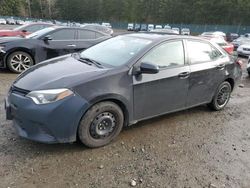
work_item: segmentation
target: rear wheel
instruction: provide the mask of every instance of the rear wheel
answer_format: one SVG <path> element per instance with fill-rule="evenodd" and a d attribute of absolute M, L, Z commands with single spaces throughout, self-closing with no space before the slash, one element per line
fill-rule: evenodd
<path fill-rule="evenodd" d="M 12 72 L 17 73 L 21 73 L 29 68 L 34 65 L 34 62 L 32 58 L 28 53 L 22 51 L 18 51 L 10 54 L 7 59 L 7 66 Z"/>
<path fill-rule="evenodd" d="M 222 83 L 218 88 L 212 101 L 208 106 L 212 109 L 218 111 L 224 109 L 228 102 L 229 102 L 232 90 L 232 88 L 229 82 L 226 81 Z"/>
<path fill-rule="evenodd" d="M 124 116 L 122 111 L 119 106 L 112 102 L 102 102 L 100 103 L 95 105 L 87 111 L 87 112 L 83 117 L 80 123 L 78 131 L 78 135 L 81 142 L 85 145 L 91 148 L 101 147 L 102 146 L 106 145 L 111 142 L 114 138 L 116 138 L 122 129 L 124 121 Z"/>

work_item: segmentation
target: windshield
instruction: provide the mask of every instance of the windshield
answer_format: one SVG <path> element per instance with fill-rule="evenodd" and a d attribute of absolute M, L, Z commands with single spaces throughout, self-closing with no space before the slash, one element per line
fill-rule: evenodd
<path fill-rule="evenodd" d="M 47 27 L 49 28 L 45 28 L 43 29 L 38 31 L 26 36 L 26 38 L 30 38 L 28 39 L 34 38 L 32 39 L 36 38 L 36 39 L 46 34 L 47 33 L 48 33 L 52 31 L 56 29 L 53 27 Z"/>
<path fill-rule="evenodd" d="M 25 29 L 24 28 L 28 25 L 24 25 L 17 27 L 12 30 L 16 31 L 20 31 Z"/>
<path fill-rule="evenodd" d="M 129 60 L 135 56 L 143 49 L 153 41 L 145 39 L 131 37 L 127 36 L 119 36 L 114 38 L 113 38 L 96 45 L 86 50 L 81 53 L 81 57 L 91 59 L 104 65 L 119 66 L 126 64 Z"/>

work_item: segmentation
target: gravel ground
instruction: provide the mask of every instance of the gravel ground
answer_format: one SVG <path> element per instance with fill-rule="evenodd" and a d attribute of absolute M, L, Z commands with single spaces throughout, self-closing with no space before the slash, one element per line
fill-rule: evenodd
<path fill-rule="evenodd" d="M 11 82 L 18 76 L 5 70 L 0 70 L 0 187 L 5 188 L 54 187 L 90 187 L 94 188 L 107 187 L 142 187 L 175 187 L 186 188 L 190 187 L 219 188 L 250 188 L 250 111 L 249 107 L 250 101 L 250 80 L 245 71 L 242 80 L 243 86 L 235 91 L 230 102 L 224 111 L 218 112 L 211 112 L 207 107 L 203 106 L 142 122 L 124 130 L 114 142 L 107 146 L 97 149 L 89 149 L 77 143 L 67 144 L 45 145 L 22 139 L 15 134 L 11 121 L 6 121 L 3 101 Z"/>

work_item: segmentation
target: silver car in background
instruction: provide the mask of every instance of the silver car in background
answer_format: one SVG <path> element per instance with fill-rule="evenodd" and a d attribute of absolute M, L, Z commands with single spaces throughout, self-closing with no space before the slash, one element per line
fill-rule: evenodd
<path fill-rule="evenodd" d="M 7 23 L 5 19 L 0 19 L 0 24 L 5 25 L 7 24 L 5 23 Z"/>
<path fill-rule="evenodd" d="M 191 33 L 189 28 L 184 28 L 181 30 L 181 34 L 184 35 L 190 35 L 190 33 Z"/>

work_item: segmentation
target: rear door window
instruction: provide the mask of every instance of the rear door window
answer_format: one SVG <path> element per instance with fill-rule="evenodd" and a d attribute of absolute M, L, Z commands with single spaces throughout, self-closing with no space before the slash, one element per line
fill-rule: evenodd
<path fill-rule="evenodd" d="M 187 43 L 187 50 L 189 58 L 190 63 L 193 64 L 207 62 L 214 61 L 216 60 L 222 55 L 221 52 L 208 43 L 200 41 L 194 41 L 188 40 Z"/>
<path fill-rule="evenodd" d="M 91 40 L 96 39 L 96 32 L 88 30 L 78 30 L 78 38 L 81 40 Z"/>
<path fill-rule="evenodd" d="M 50 36 L 51 36 L 53 40 L 75 40 L 75 30 L 71 29 L 62 29 L 58 31 L 53 32 L 55 33 L 50 34 Z"/>

